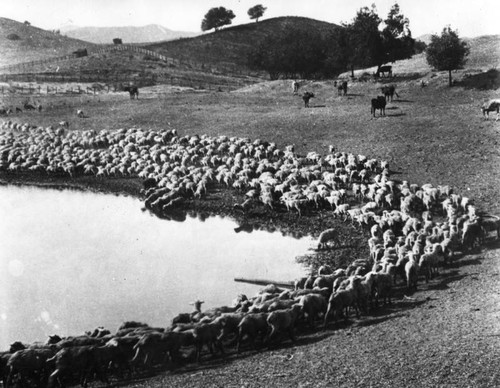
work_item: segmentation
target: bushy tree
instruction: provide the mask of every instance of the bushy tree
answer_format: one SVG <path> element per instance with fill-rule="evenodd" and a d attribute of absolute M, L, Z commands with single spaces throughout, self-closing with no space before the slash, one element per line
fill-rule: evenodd
<path fill-rule="evenodd" d="M 202 31 L 207 31 L 213 28 L 216 32 L 222 26 L 231 24 L 235 16 L 232 10 L 228 10 L 224 7 L 216 7 L 210 9 L 207 13 L 202 21 L 201 27 Z"/>
<path fill-rule="evenodd" d="M 398 60 L 410 58 L 413 54 L 415 41 L 412 37 L 409 27 L 409 19 L 400 13 L 400 7 L 396 2 L 391 8 L 387 17 L 384 21 L 385 26 L 381 33 L 382 37 L 383 51 L 382 61 L 384 61 L 378 65 L 389 62 L 394 62 Z"/>
<path fill-rule="evenodd" d="M 264 13 L 267 8 L 260 4 L 258 5 L 256 5 L 248 10 L 248 12 L 247 12 L 250 17 L 250 19 L 256 19 L 256 22 L 258 22 L 258 19 L 263 16 Z"/>
<path fill-rule="evenodd" d="M 452 30 L 449 26 L 444 28 L 440 36 L 434 35 L 431 36 L 431 41 L 426 50 L 426 59 L 429 65 L 440 71 L 447 70 L 449 73 L 449 86 L 452 86 L 452 70 L 460 69 L 464 67 L 470 50 L 466 42 L 462 41 L 459 37 L 457 32 Z"/>
<path fill-rule="evenodd" d="M 378 27 L 381 21 L 373 4 L 371 8 L 363 7 L 357 12 L 356 16 L 351 24 L 343 25 L 346 29 L 348 37 L 348 45 L 350 48 L 346 54 L 351 67 L 352 76 L 354 76 L 354 68 L 359 67 L 363 68 L 372 66 L 382 62 L 383 53 L 382 38 Z"/>
<path fill-rule="evenodd" d="M 344 28 L 347 30 L 349 43 L 346 48 L 346 54 L 353 73 L 355 67 L 361 68 L 375 65 L 379 67 L 385 63 L 408 58 L 413 54 L 414 40 L 411 36 L 411 32 L 409 28 L 409 21 L 400 11 L 399 5 L 396 2 L 391 8 L 387 17 L 383 22 L 385 26 L 382 30 L 378 29 L 383 20 L 378 15 L 374 4 L 371 8 L 363 7 L 357 12 L 356 16 L 350 24 L 344 24 Z"/>

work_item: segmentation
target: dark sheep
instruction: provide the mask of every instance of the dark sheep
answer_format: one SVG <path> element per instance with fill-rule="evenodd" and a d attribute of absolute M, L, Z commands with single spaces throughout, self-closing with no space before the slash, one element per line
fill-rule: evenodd
<path fill-rule="evenodd" d="M 17 376 L 21 382 L 22 387 L 27 385 L 22 382 L 27 378 L 39 386 L 46 382 L 48 373 L 47 367 L 51 364 L 47 361 L 55 355 L 55 350 L 47 348 L 48 349 L 26 349 L 17 351 L 11 356 L 7 362 L 7 367 L 9 372 L 5 386 L 10 386 L 15 376 Z"/>
<path fill-rule="evenodd" d="M 239 324 L 238 327 L 237 353 L 240 353 L 241 345 L 242 340 L 247 336 L 253 348 L 256 349 L 255 339 L 260 335 L 262 340 L 266 337 L 268 330 L 269 326 L 267 322 L 268 313 L 257 313 L 255 314 L 249 314 L 244 317 Z"/>

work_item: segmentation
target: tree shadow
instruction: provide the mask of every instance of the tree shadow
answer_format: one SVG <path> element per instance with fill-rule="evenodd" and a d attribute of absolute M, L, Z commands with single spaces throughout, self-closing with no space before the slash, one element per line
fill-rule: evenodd
<path fill-rule="evenodd" d="M 309 108 L 324 108 L 327 106 L 325 105 L 310 105 Z"/>
<path fill-rule="evenodd" d="M 400 99 L 395 100 L 398 102 L 409 103 L 413 103 L 414 101 L 412 100 Z"/>
<path fill-rule="evenodd" d="M 465 74 L 463 79 L 461 81 L 457 81 L 455 85 L 461 86 L 467 89 L 492 90 L 497 90 L 500 86 L 500 72 L 496 69 L 491 69 L 486 72 L 474 75 Z"/>
<path fill-rule="evenodd" d="M 402 112 L 398 113 L 392 114 L 387 114 L 387 117 L 395 117 L 406 116 L 406 113 Z"/>

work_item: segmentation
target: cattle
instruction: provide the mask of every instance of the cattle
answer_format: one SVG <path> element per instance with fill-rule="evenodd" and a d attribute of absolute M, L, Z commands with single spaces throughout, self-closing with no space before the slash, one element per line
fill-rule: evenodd
<path fill-rule="evenodd" d="M 299 90 L 300 85 L 298 81 L 294 80 L 292 83 L 292 88 L 294 96 L 295 95 L 298 93 L 298 88 Z"/>
<path fill-rule="evenodd" d="M 371 112 L 373 115 L 374 118 L 375 116 L 376 110 L 379 109 L 381 115 L 385 115 L 386 100 L 385 96 L 378 96 L 377 98 L 373 98 L 371 101 Z"/>
<path fill-rule="evenodd" d="M 129 92 L 131 100 L 135 98 L 138 99 L 139 97 L 139 91 L 137 86 L 131 85 L 130 86 L 126 86 L 122 89 L 125 91 Z"/>
<path fill-rule="evenodd" d="M 384 77 L 386 73 L 387 73 L 389 77 L 392 77 L 392 66 L 388 65 L 384 66 L 380 66 L 377 71 L 375 75 L 377 76 L 375 77 L 380 77 L 380 75 L 381 73 Z"/>
<path fill-rule="evenodd" d="M 388 102 L 390 98 L 391 103 L 393 100 L 394 93 L 399 99 L 399 96 L 396 91 L 396 86 L 394 85 L 390 85 L 386 86 L 382 86 L 381 90 L 385 97 Z"/>
<path fill-rule="evenodd" d="M 489 119 L 489 112 L 494 112 L 495 110 L 497 114 L 495 122 L 496 121 L 498 121 L 500 117 L 500 99 L 492 99 L 482 105 L 481 109 L 483 116 L 485 119 Z"/>
<path fill-rule="evenodd" d="M 309 107 L 309 101 L 310 99 L 315 97 L 313 93 L 311 92 L 307 92 L 307 91 L 303 94 L 302 98 L 305 104 L 305 107 Z"/>
<path fill-rule="evenodd" d="M 347 95 L 348 85 L 347 81 L 343 81 L 342 83 L 337 86 L 338 93 L 339 97 L 341 95 Z"/>

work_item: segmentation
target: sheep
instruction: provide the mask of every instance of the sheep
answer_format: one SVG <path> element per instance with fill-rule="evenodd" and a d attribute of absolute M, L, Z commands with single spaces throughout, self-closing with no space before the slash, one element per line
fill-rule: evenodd
<path fill-rule="evenodd" d="M 82 111 L 84 110 L 78 109 L 76 113 L 77 117 L 82 118 L 86 117 L 85 116 L 84 112 Z"/>
<path fill-rule="evenodd" d="M 485 119 L 489 119 L 489 112 L 493 112 L 496 111 L 497 113 L 496 120 L 494 121 L 498 121 L 500 117 L 500 99 L 492 99 L 487 102 L 486 102 L 482 105 L 481 109 L 483 116 Z"/>
<path fill-rule="evenodd" d="M 375 295 L 375 304 L 376 308 L 381 297 L 385 305 L 387 303 L 391 304 L 391 296 L 393 284 L 393 275 L 388 273 L 375 272 L 373 276 L 373 287 Z"/>
<path fill-rule="evenodd" d="M 406 279 L 407 289 L 408 291 L 415 290 L 416 290 L 417 286 L 418 279 L 419 267 L 414 255 L 410 252 L 408 255 L 409 259 L 406 263 L 404 268 Z"/>
<path fill-rule="evenodd" d="M 169 355 L 172 361 L 178 359 L 179 355 L 179 350 L 184 342 L 184 335 L 178 332 L 167 332 L 165 333 L 149 333 L 142 335 L 133 348 L 135 350 L 135 354 L 132 359 L 132 363 L 136 364 L 140 362 L 145 366 L 151 367 L 157 364 L 164 363 L 168 355 Z"/>
<path fill-rule="evenodd" d="M 42 380 L 45 380 L 48 373 L 48 365 L 47 361 L 56 353 L 54 349 L 50 348 L 45 348 L 43 349 L 25 349 L 17 351 L 10 356 L 7 362 L 8 375 L 5 384 L 6 387 L 10 386 L 15 376 L 18 376 L 23 386 L 26 386 L 23 382 L 27 376 L 40 387 Z"/>
<path fill-rule="evenodd" d="M 377 97 L 372 99 L 371 102 L 371 112 L 373 116 L 374 117 L 375 117 L 376 111 L 378 108 L 380 111 L 380 115 L 385 115 L 386 100 L 385 96 L 379 96 Z"/>
<path fill-rule="evenodd" d="M 271 312 L 267 318 L 267 322 L 271 330 L 266 341 L 270 342 L 280 331 L 286 331 L 289 335 L 292 342 L 295 342 L 295 337 L 294 333 L 295 325 L 301 313 L 301 306 L 295 303 L 290 309 L 282 310 L 275 311 Z"/>
<path fill-rule="evenodd" d="M 220 322 L 213 322 L 207 323 L 200 324 L 193 329 L 193 334 L 196 350 L 196 361 L 200 362 L 203 345 L 207 345 L 208 348 L 211 354 L 214 354 L 214 345 L 218 348 L 221 353 L 224 354 L 224 350 L 221 342 L 219 339 L 219 335 L 221 330 L 221 326 Z"/>
<path fill-rule="evenodd" d="M 249 339 L 253 348 L 256 349 L 255 340 L 260 333 L 262 340 L 267 336 L 269 326 L 267 320 L 269 314 L 265 313 L 257 313 L 255 314 L 249 314 L 242 318 L 238 326 L 237 353 L 240 354 L 242 340 L 247 336 Z"/>
<path fill-rule="evenodd" d="M 75 374 L 79 375 L 79 380 L 82 386 L 87 386 L 87 379 L 91 377 L 95 373 L 99 376 L 100 380 L 109 385 L 105 372 L 97 362 L 96 357 L 96 347 L 91 345 L 86 346 L 80 346 L 61 349 L 52 357 L 46 360 L 47 364 L 54 363 L 55 365 L 55 370 L 49 375 L 49 386 L 54 386 L 56 380 L 60 386 L 64 386 L 63 381 L 64 378 L 71 377 Z"/>
<path fill-rule="evenodd" d="M 235 334 L 237 338 L 239 324 L 246 315 L 245 313 L 238 312 L 240 313 L 227 313 L 223 314 L 215 319 L 213 323 L 219 323 L 222 329 L 218 338 L 219 341 L 227 337 L 231 334 Z"/>
<path fill-rule="evenodd" d="M 329 298 L 327 306 L 327 310 L 324 317 L 324 321 L 323 325 L 326 330 L 329 315 L 333 312 L 334 321 L 337 314 L 342 315 L 345 308 L 345 313 L 344 318 L 347 322 L 348 316 L 348 307 L 355 307 L 356 316 L 359 317 L 359 312 L 356 303 L 356 295 L 354 289 L 351 287 L 347 287 L 347 288 L 339 290 L 331 294 Z"/>
<path fill-rule="evenodd" d="M 336 229 L 331 228 L 331 229 L 324 230 L 320 235 L 318 239 L 317 245 L 317 249 L 326 248 L 328 247 L 328 243 L 332 241 L 338 246 L 340 246 L 340 242 L 338 233 Z"/>
<path fill-rule="evenodd" d="M 320 315 L 324 315 L 326 311 L 327 306 L 327 302 L 324 296 L 320 294 L 311 293 L 306 295 L 301 296 L 298 304 L 300 305 L 302 310 L 302 314 L 306 317 L 312 329 L 314 329 L 315 318 Z"/>

